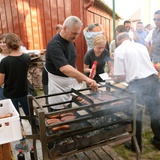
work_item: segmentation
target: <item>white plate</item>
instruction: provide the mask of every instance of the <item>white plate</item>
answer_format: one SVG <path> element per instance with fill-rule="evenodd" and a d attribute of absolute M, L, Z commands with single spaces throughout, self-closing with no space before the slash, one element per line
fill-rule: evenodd
<path fill-rule="evenodd" d="M 103 73 L 101 74 L 98 75 L 103 79 L 101 80 L 111 80 L 113 78 L 109 77 L 110 76 L 106 73 Z"/>
<path fill-rule="evenodd" d="M 27 50 L 22 53 L 31 54 L 36 54 L 37 55 L 41 53 L 41 50 Z"/>

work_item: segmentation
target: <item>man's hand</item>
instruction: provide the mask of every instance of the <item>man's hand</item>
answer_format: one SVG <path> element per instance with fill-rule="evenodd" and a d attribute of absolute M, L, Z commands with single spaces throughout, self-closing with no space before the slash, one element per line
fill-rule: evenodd
<path fill-rule="evenodd" d="M 134 29 L 131 25 L 130 29 L 134 34 L 135 30 Z"/>
<path fill-rule="evenodd" d="M 95 80 L 88 78 L 86 82 L 87 83 L 89 87 L 91 87 L 93 91 L 97 91 L 98 90 L 98 86 Z"/>
<path fill-rule="evenodd" d="M 125 75 L 118 75 L 120 76 L 115 76 L 112 78 L 114 82 L 115 83 L 119 83 L 125 81 Z"/>

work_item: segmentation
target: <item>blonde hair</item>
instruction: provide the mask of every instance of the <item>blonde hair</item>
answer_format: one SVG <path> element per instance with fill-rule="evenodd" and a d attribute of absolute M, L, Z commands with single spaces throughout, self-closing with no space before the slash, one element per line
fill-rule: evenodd
<path fill-rule="evenodd" d="M 104 42 L 106 45 L 106 41 L 107 41 L 105 36 L 103 35 L 97 35 L 94 39 L 94 45 L 100 44 Z"/>

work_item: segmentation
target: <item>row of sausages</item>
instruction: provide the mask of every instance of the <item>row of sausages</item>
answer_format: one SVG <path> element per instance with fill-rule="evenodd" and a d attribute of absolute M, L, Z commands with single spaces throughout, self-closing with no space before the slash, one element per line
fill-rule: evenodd
<path fill-rule="evenodd" d="M 77 96 L 79 97 L 75 97 L 77 98 L 75 99 L 83 104 L 89 105 L 90 103 L 86 100 L 81 97 Z"/>
<path fill-rule="evenodd" d="M 75 113 L 69 112 L 68 113 L 60 114 L 52 116 L 48 116 L 48 119 L 47 117 L 46 122 L 48 125 L 53 124 L 54 124 L 67 121 L 72 120 L 76 118 L 74 114 Z M 61 130 L 65 130 L 70 129 L 70 125 L 63 125 L 55 127 L 54 127 L 51 129 L 53 132 Z"/>

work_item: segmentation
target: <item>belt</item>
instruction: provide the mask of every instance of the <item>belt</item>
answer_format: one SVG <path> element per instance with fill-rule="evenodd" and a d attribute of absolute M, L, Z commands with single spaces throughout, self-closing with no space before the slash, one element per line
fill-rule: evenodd
<path fill-rule="evenodd" d="M 155 74 L 153 74 L 145 78 L 138 79 L 132 80 L 134 81 L 129 82 L 129 84 L 140 83 L 145 83 L 145 81 L 150 81 L 150 79 L 157 78 L 159 77 Z"/>

